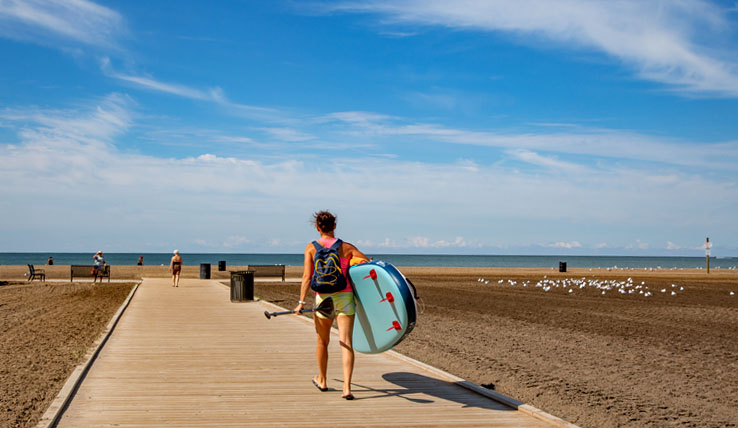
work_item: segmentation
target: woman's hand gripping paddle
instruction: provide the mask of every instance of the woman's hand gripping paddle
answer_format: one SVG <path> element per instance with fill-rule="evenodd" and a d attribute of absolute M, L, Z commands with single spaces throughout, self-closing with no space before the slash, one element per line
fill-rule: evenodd
<path fill-rule="evenodd" d="M 315 311 L 329 318 L 332 314 L 334 309 L 334 305 L 331 297 L 328 297 L 320 303 L 317 307 L 310 309 L 304 309 L 300 312 L 302 313 Z M 267 319 L 281 315 L 289 314 L 293 314 L 297 311 L 291 310 L 290 311 L 276 312 L 271 312 L 265 311 L 264 314 Z"/>

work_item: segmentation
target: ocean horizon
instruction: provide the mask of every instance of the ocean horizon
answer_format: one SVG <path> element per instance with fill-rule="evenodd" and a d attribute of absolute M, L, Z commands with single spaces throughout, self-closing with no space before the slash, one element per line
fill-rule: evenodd
<path fill-rule="evenodd" d="M 546 255 L 458 255 L 378 254 L 370 254 L 376 260 L 382 260 L 398 266 L 421 267 L 427 266 L 444 267 L 545 267 L 558 268 L 560 262 L 565 262 L 569 268 L 705 268 L 705 257 L 628 256 L 584 256 Z M 303 254 L 242 253 L 182 253 L 184 265 L 193 265 L 206 264 L 217 265 L 219 261 L 225 261 L 227 266 L 240 266 L 262 264 L 280 264 L 298 266 L 303 264 Z M 92 264 L 92 253 L 38 252 L 26 253 L 0 253 L 0 265 L 46 265 L 49 257 L 53 257 L 55 265 Z M 139 256 L 143 256 L 144 265 L 169 265 L 172 253 L 110 253 L 104 254 L 107 263 L 111 265 L 136 265 Z M 738 257 L 715 258 L 710 257 L 710 269 L 736 269 L 738 265 Z"/>

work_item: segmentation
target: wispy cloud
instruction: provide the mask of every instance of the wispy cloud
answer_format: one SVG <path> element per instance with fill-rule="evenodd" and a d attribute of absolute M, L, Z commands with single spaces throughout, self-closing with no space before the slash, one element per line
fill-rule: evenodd
<path fill-rule="evenodd" d="M 413 122 L 407 119 L 363 112 L 343 112 L 322 116 L 326 120 L 334 120 L 349 125 L 344 131 L 351 135 L 372 138 L 404 137 L 446 143 L 501 148 L 517 159 L 533 163 L 564 167 L 570 169 L 578 167 L 574 164 L 541 157 L 540 152 L 590 156 L 606 159 L 622 159 L 694 167 L 707 167 L 720 170 L 733 171 L 738 160 L 738 141 L 714 143 L 678 141 L 631 132 L 611 129 L 580 128 L 560 132 L 518 133 L 495 131 L 481 131 L 459 128 L 452 128 L 436 123 Z"/>
<path fill-rule="evenodd" d="M 126 31 L 123 17 L 117 12 L 104 6 L 85 0 L 3 0 L 0 4 L 0 35 L 10 38 L 30 41 L 46 45 L 57 45 L 61 39 L 85 45 L 110 48 L 116 46 L 118 37 Z"/>
<path fill-rule="evenodd" d="M 110 58 L 106 57 L 101 60 L 100 65 L 102 72 L 109 77 L 128 83 L 139 88 L 194 100 L 215 103 L 226 109 L 230 114 L 268 122 L 284 122 L 290 120 L 287 116 L 278 110 L 271 108 L 241 104 L 230 101 L 222 89 L 216 86 L 211 88 L 203 89 L 181 84 L 162 81 L 149 76 L 116 71 L 113 67 Z"/>
<path fill-rule="evenodd" d="M 525 43 L 536 45 L 543 49 L 550 48 L 553 42 L 558 49 L 594 49 L 620 61 L 635 71 L 639 77 L 667 84 L 687 93 L 701 93 L 733 97 L 738 96 L 738 65 L 731 49 L 723 43 L 733 31 L 726 15 L 729 11 L 704 0 L 688 0 L 665 2 L 655 2 L 632 0 L 613 2 L 587 2 L 576 0 L 562 0 L 554 2 L 543 0 L 467 0 L 451 2 L 444 1 L 396 0 L 371 0 L 362 2 L 348 1 L 320 5 L 318 10 L 325 12 L 371 13 L 381 16 L 381 24 L 392 27 L 414 25 L 422 25 L 507 34 Z"/>
<path fill-rule="evenodd" d="M 266 133 L 276 139 L 281 141 L 296 142 L 306 141 L 315 139 L 316 137 L 312 135 L 290 128 L 257 128 Z"/>
<path fill-rule="evenodd" d="M 521 149 L 514 150 L 507 151 L 509 155 L 518 160 L 547 168 L 553 169 L 559 172 L 574 172 L 581 173 L 589 169 L 578 164 L 562 161 L 552 157 L 546 157 L 532 151 Z"/>

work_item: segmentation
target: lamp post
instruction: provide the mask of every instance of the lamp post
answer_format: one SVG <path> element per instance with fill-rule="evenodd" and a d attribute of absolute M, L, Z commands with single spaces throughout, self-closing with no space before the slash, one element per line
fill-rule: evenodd
<path fill-rule="evenodd" d="M 709 261 L 712 244 L 709 239 L 709 237 L 706 237 L 705 246 L 704 244 L 705 249 L 706 259 L 706 264 L 707 274 L 709 274 L 710 270 L 710 259 Z"/>

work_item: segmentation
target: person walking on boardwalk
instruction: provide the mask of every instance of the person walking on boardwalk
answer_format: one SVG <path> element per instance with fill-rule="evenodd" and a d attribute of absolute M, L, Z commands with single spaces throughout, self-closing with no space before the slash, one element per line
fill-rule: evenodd
<path fill-rule="evenodd" d="M 180 255 L 178 250 L 174 250 L 173 255 L 170 262 L 170 268 L 169 268 L 172 273 L 172 282 L 173 280 L 172 287 L 178 287 L 180 275 L 182 267 L 182 259 Z"/>
<path fill-rule="evenodd" d="M 94 262 L 92 271 L 93 277 L 93 283 L 95 283 L 99 275 L 102 284 L 103 273 L 106 263 L 102 251 L 98 251 L 93 257 Z"/>
<path fill-rule="evenodd" d="M 333 301 L 335 310 L 334 314 L 338 327 L 344 380 L 342 398 L 349 400 L 354 400 L 351 390 L 351 381 L 354 365 L 354 354 L 352 339 L 355 311 L 355 304 L 353 290 L 348 279 L 347 272 L 351 258 L 367 260 L 366 256 L 354 246 L 335 238 L 336 216 L 326 210 L 313 214 L 313 221 L 321 239 L 306 245 L 304 253 L 304 267 L 301 285 L 299 303 L 295 309 L 296 313 L 301 313 L 306 303 L 307 294 L 310 289 L 326 289 L 318 284 L 332 282 L 329 292 L 316 291 L 315 306 L 330 296 Z M 320 391 L 327 391 L 327 377 L 328 347 L 333 319 L 317 312 L 313 315 L 317 336 L 316 354 L 319 374 L 313 377 L 312 382 Z M 322 258 L 331 251 L 338 254 L 337 266 L 331 265 L 332 272 L 338 271 L 334 277 L 326 273 L 326 261 Z M 326 280 L 327 275 L 332 277 Z"/>

